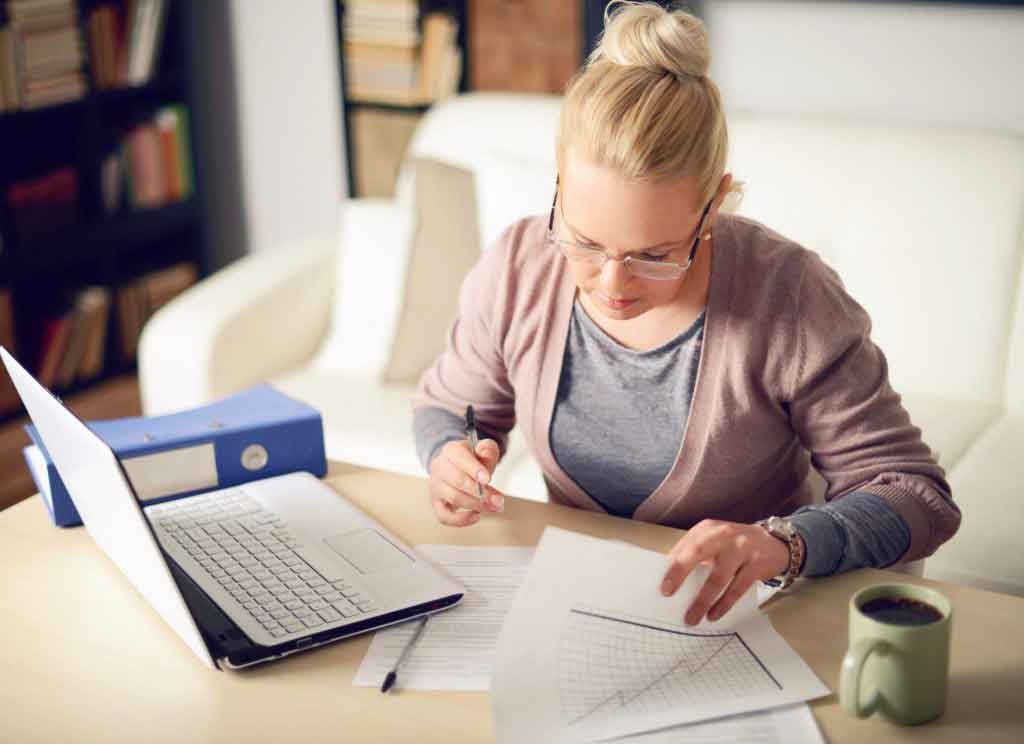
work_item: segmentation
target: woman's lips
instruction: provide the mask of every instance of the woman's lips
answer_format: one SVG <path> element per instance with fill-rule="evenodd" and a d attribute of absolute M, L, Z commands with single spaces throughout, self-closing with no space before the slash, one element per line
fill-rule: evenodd
<path fill-rule="evenodd" d="M 616 310 L 622 310 L 636 302 L 636 299 L 620 299 L 612 298 L 600 293 L 597 293 L 599 299 L 610 308 Z"/>

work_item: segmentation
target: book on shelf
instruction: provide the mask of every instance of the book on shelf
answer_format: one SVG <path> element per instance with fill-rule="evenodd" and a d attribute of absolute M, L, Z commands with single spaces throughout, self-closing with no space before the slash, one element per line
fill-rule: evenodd
<path fill-rule="evenodd" d="M 167 0 L 135 0 L 124 4 L 106 2 L 93 7 L 86 22 L 87 32 L 91 54 L 90 59 L 93 76 L 97 89 L 144 85 L 152 79 L 159 59 L 166 22 Z"/>
<path fill-rule="evenodd" d="M 345 38 L 355 41 L 403 47 L 415 47 L 420 40 L 417 28 L 419 9 L 417 0 L 346 0 L 343 26 Z"/>
<path fill-rule="evenodd" d="M 152 314 L 162 307 L 175 297 L 198 281 L 198 273 L 194 263 L 184 262 L 149 273 L 124 285 L 117 290 L 116 299 L 122 361 L 129 363 L 135 359 L 142 330 Z"/>
<path fill-rule="evenodd" d="M 0 344 L 4 347 L 13 355 L 17 356 L 18 352 L 16 347 L 13 306 L 10 288 L 2 288 L 0 292 Z M 1 375 L 0 380 L 0 415 L 10 413 L 18 408 L 20 399 L 15 388 L 7 375 Z"/>
<path fill-rule="evenodd" d="M 111 295 L 109 288 L 97 286 L 88 286 L 74 292 L 68 303 L 59 311 L 37 321 L 35 331 L 36 350 L 34 366 L 41 384 L 54 391 L 67 390 L 77 381 L 85 382 L 95 378 L 103 371 Z"/>
<path fill-rule="evenodd" d="M 72 321 L 69 313 L 58 316 L 45 318 L 42 322 L 36 367 L 38 380 L 45 387 L 52 390 L 55 386 L 58 369 L 67 347 Z"/>
<path fill-rule="evenodd" d="M 107 213 L 115 213 L 124 204 L 136 209 L 154 208 L 189 199 L 193 194 L 194 182 L 187 108 L 180 103 L 159 108 L 152 118 L 136 125 L 126 134 L 118 148 L 104 159 L 100 169 L 100 182 L 102 202 Z"/>
<path fill-rule="evenodd" d="M 458 24 L 454 17 L 445 11 L 427 13 L 422 20 L 421 42 L 408 38 L 404 44 L 391 43 L 377 34 L 358 29 L 353 37 L 346 36 L 345 52 L 347 96 L 352 100 L 407 105 L 427 105 L 457 92 L 462 65 L 462 56 L 457 44 Z M 350 30 L 346 23 L 345 34 Z"/>
<path fill-rule="evenodd" d="M 90 286 L 81 290 L 76 294 L 70 314 L 70 330 L 63 358 L 58 368 L 55 383 L 56 389 L 67 389 L 76 381 L 84 382 L 94 378 L 102 371 L 106 338 L 106 328 L 109 315 L 110 292 L 106 287 Z"/>
<path fill-rule="evenodd" d="M 89 87 L 83 70 L 86 54 L 78 19 L 78 3 L 74 0 L 7 0 L 2 7 L 6 12 L 6 25 L 0 32 L 0 106 L 5 110 L 30 109 L 62 103 L 84 97 Z"/>
<path fill-rule="evenodd" d="M 68 166 L 44 174 L 35 178 L 11 183 L 6 189 L 6 200 L 14 228 L 19 238 L 27 239 L 52 233 L 76 222 L 79 218 L 79 188 L 77 171 Z"/>

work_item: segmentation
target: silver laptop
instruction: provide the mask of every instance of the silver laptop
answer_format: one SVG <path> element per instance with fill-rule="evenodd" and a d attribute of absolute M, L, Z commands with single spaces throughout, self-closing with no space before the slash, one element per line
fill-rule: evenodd
<path fill-rule="evenodd" d="M 307 473 L 295 473 L 157 504 L 141 505 L 127 475 L 112 450 L 0 347 L 0 355 L 91 537 L 205 664 L 239 669 L 453 606 L 462 599 L 464 589 L 328 486 Z"/>

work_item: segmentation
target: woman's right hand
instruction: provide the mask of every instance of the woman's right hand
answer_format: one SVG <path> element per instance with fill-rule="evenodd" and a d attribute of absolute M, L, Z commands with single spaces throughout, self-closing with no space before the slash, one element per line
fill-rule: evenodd
<path fill-rule="evenodd" d="M 497 443 L 492 438 L 479 441 L 475 453 L 470 448 L 468 440 L 452 441 L 445 444 L 430 463 L 429 490 L 433 507 L 439 521 L 448 526 L 463 527 L 479 522 L 481 511 L 498 512 L 503 510 L 503 494 L 487 484 L 497 464 L 500 453 Z M 479 499 L 476 485 L 477 481 L 484 486 L 485 498 L 483 502 Z"/>

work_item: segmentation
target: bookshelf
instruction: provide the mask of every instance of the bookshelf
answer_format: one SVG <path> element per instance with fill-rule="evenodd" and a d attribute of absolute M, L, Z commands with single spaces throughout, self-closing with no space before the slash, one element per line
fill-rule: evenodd
<path fill-rule="evenodd" d="M 397 102 L 364 94 L 357 97 L 351 93 L 352 66 L 346 59 L 346 13 L 350 14 L 357 2 L 338 0 L 335 5 L 343 122 L 345 131 L 345 146 L 348 192 L 351 197 L 385 195 L 392 181 L 417 120 L 430 108 L 431 102 Z M 390 0 L 380 5 L 415 6 L 417 11 L 417 28 L 422 34 L 425 17 L 436 12 L 448 13 L 456 25 L 455 48 L 462 54 L 455 90 L 465 90 L 469 79 L 468 30 L 467 0 Z"/>
<path fill-rule="evenodd" d="M 71 318 L 62 359 L 54 352 L 62 372 L 50 386 L 57 394 L 72 400 L 82 393 L 95 397 L 104 388 L 134 375 L 137 336 L 150 312 L 206 272 L 198 169 L 191 143 L 191 105 L 186 69 L 185 0 L 52 0 L 27 4 L 53 14 L 66 13 L 79 38 L 82 52 L 79 69 L 85 91 L 68 99 L 24 107 L 28 98 L 28 41 L 19 46 L 20 101 L 11 102 L 5 91 L 7 110 L 0 111 L 0 315 L 0 342 L 13 345 L 14 354 L 39 376 L 52 338 L 52 320 Z M 13 195 L 37 188 L 57 171 L 73 174 L 74 196 L 62 204 L 40 196 L 28 208 Z M 0 27 L 26 34 L 52 32 L 44 18 L 41 28 L 24 25 L 24 6 L 17 0 L 0 0 Z M 4 374 L 0 374 L 0 425 L 15 425 L 20 407 Z M 87 287 L 99 287 L 107 309 L 83 322 L 80 300 Z M 95 342 L 88 371 L 84 369 L 88 342 Z"/>

